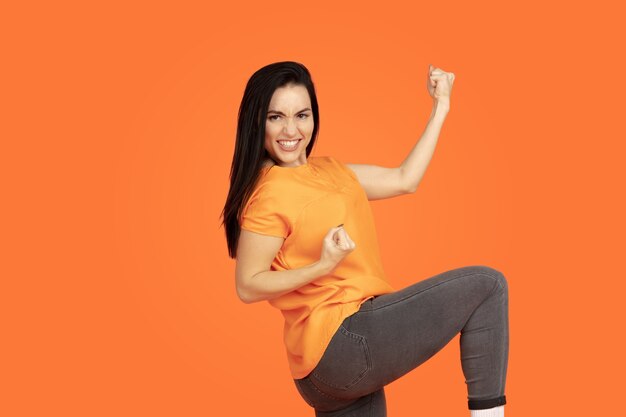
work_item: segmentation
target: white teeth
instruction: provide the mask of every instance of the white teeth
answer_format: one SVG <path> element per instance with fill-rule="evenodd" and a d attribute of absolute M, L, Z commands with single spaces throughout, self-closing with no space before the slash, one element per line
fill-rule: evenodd
<path fill-rule="evenodd" d="M 282 149 L 288 151 L 294 150 L 297 148 L 299 140 L 291 141 L 284 141 L 280 140 L 282 141 L 278 141 Z"/>

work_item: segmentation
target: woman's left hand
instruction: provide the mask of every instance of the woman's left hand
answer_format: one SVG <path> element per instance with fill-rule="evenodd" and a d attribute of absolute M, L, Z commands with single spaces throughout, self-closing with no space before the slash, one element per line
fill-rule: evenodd
<path fill-rule="evenodd" d="M 449 103 L 452 89 L 455 77 L 454 73 L 450 72 L 446 72 L 429 64 L 429 69 L 427 81 L 427 86 L 430 96 L 436 101 L 445 101 Z"/>

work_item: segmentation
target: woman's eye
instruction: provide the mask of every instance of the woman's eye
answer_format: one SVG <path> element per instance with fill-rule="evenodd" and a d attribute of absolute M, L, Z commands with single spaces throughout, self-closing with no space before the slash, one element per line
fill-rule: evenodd
<path fill-rule="evenodd" d="M 272 115 L 267 118 L 272 121 L 277 120 L 273 118 L 277 118 L 281 116 L 277 115 Z M 300 114 L 297 116 L 305 116 L 303 117 L 301 118 L 303 119 L 308 117 L 308 114 Z"/>

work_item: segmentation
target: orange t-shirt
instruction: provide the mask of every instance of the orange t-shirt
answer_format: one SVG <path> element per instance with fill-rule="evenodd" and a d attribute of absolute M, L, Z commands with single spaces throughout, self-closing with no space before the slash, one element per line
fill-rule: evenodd
<path fill-rule="evenodd" d="M 304 378 L 315 368 L 333 336 L 345 318 L 357 312 L 363 302 L 375 296 L 395 291 L 386 278 L 381 261 L 374 220 L 366 194 L 353 171 L 333 157 L 309 157 L 306 164 L 296 167 L 267 166 L 262 168 L 261 176 L 242 213 L 241 228 L 262 234 L 282 237 L 286 239 L 271 265 L 271 270 L 280 271 L 302 267 L 319 261 L 324 237 L 331 228 L 343 223 L 346 231 L 357 247 L 340 262 L 331 274 L 321 276 L 306 285 L 268 301 L 273 306 L 281 310 L 284 317 L 284 339 L 290 370 L 294 379 Z"/>

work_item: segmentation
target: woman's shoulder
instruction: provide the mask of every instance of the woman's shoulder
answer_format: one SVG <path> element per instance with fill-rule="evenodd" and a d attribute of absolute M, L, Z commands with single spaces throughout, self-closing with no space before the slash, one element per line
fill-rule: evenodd
<path fill-rule="evenodd" d="M 336 159 L 331 156 L 309 156 L 307 159 L 308 163 L 327 162 L 331 162 L 335 160 Z M 262 162 L 262 168 L 268 168 L 274 165 L 276 165 L 274 161 L 270 158 L 265 158 Z"/>
<path fill-rule="evenodd" d="M 336 159 L 334 157 L 330 156 L 315 156 L 309 158 L 309 163 L 316 166 L 323 167 L 331 167 L 337 163 Z"/>
<path fill-rule="evenodd" d="M 345 163 L 343 162 L 341 158 L 339 158 L 332 156 L 321 156 L 323 157 L 319 157 L 318 163 L 325 166 L 329 169 L 333 169 L 341 171 L 345 171 L 346 167 Z"/>

